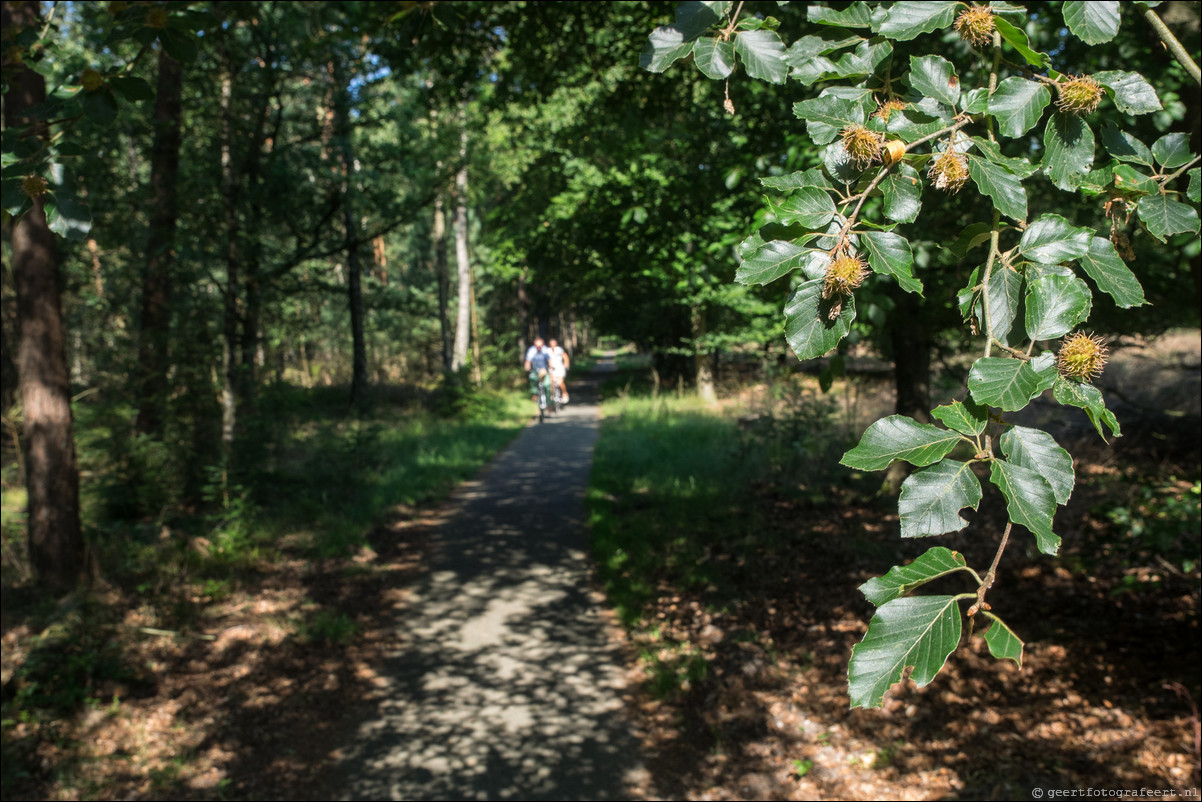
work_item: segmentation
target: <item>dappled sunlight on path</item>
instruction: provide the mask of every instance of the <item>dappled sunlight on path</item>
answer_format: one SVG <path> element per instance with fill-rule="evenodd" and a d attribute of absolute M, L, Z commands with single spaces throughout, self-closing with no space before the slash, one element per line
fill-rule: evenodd
<path fill-rule="evenodd" d="M 585 388 L 573 389 L 576 403 L 542 425 L 534 424 L 476 481 L 463 485 L 453 497 L 450 515 L 437 532 L 429 570 L 398 612 L 398 646 L 381 672 L 384 690 L 376 718 L 363 724 L 344 762 L 345 796 L 352 798 L 437 799 L 599 799 L 628 797 L 627 786 L 642 774 L 637 735 L 624 713 L 624 662 L 601 614 L 601 598 L 591 591 L 582 500 L 600 422 Z"/>

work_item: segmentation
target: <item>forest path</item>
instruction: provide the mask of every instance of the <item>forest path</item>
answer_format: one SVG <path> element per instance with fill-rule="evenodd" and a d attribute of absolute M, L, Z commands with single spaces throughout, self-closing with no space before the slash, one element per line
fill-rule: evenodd
<path fill-rule="evenodd" d="M 584 381 L 571 385 L 572 404 L 542 425 L 534 421 L 477 479 L 458 488 L 449 502 L 448 514 L 434 534 L 428 569 L 410 593 L 397 621 L 398 646 L 380 672 L 385 687 L 376 717 L 360 726 L 341 769 L 344 793 L 354 799 L 628 799 L 627 784 L 642 774 L 637 735 L 624 713 L 625 663 L 602 615 L 603 600 L 591 587 L 583 498 L 599 429 L 597 389 L 602 373 L 614 370 L 609 360 Z"/>

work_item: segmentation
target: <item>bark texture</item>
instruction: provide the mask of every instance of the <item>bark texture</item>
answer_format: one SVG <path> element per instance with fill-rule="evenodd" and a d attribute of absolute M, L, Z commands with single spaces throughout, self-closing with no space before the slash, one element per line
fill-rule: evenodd
<path fill-rule="evenodd" d="M 23 428 L 28 499 L 27 531 L 31 561 L 39 581 L 55 591 L 66 591 L 80 583 L 85 563 L 79 512 L 78 475 L 74 445 L 70 394 L 54 236 L 49 228 L 40 197 L 29 211 L 14 223 L 12 235 L 12 269 L 17 302 L 18 342 L 17 361 L 24 418 Z M 44 78 L 21 65 L 10 65 L 10 88 L 5 98 L 5 122 L 9 131 L 30 125 L 24 110 L 45 101 Z M 38 24 L 39 2 L 4 2 L 2 14 L 4 30 L 10 31 Z M 28 135 L 39 136 L 36 126 Z"/>

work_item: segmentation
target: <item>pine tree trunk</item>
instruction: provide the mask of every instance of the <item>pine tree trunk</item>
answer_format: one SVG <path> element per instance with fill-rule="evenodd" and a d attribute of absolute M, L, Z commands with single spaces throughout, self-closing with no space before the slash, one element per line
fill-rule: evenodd
<path fill-rule="evenodd" d="M 438 291 L 439 318 L 442 352 L 443 372 L 450 372 L 452 363 L 452 355 L 451 332 L 449 320 L 449 283 L 445 215 L 442 195 L 438 194 L 434 201 L 434 217 L 432 234 Z"/>
<path fill-rule="evenodd" d="M 338 131 L 343 174 L 342 201 L 345 245 L 347 257 L 348 279 L 348 301 L 351 318 L 352 338 L 352 372 L 351 401 L 354 406 L 361 410 L 367 406 L 367 368 L 361 276 L 362 270 L 359 256 L 358 223 L 354 209 L 354 185 L 355 163 L 351 138 L 348 91 L 332 63 L 330 76 L 335 82 L 335 124 Z"/>
<path fill-rule="evenodd" d="M 231 118 L 232 70 L 223 39 L 221 45 L 223 67 L 220 107 L 221 141 L 221 168 L 222 172 L 227 276 L 224 291 L 224 308 L 222 362 L 222 386 L 220 398 L 222 413 L 222 451 L 228 463 L 232 463 L 237 419 L 238 368 L 236 359 L 238 335 L 238 295 L 239 269 L 238 242 L 240 231 L 237 214 L 238 187 L 232 162 L 232 122 Z"/>
<path fill-rule="evenodd" d="M 139 350 L 139 409 L 134 422 L 139 433 L 156 437 L 162 437 L 166 404 L 169 393 L 168 386 L 171 280 L 177 211 L 176 203 L 180 145 L 182 70 L 180 63 L 160 49 L 158 61 L 158 82 L 154 118 L 155 132 L 151 165 L 151 187 L 152 211 L 143 280 Z"/>
<path fill-rule="evenodd" d="M 465 164 L 459 171 L 456 178 L 456 207 L 454 219 L 454 230 L 457 264 L 458 288 L 458 303 L 454 345 L 451 366 L 452 372 L 457 372 L 467 364 L 470 335 L 471 318 L 472 278 L 468 247 L 467 204 L 468 175 Z M 461 157 L 466 153 L 466 130 L 461 137 Z"/>
<path fill-rule="evenodd" d="M 11 237 L 13 281 L 17 297 L 18 346 L 17 361 L 24 418 L 23 428 L 28 499 L 27 532 L 31 561 L 40 582 L 56 591 L 68 591 L 80 582 L 84 567 L 84 547 L 80 523 L 78 477 L 72 427 L 72 416 L 54 236 L 47 223 L 41 198 L 36 198 L 32 209 L 14 223 Z M 9 89 L 5 97 L 5 124 L 9 132 L 29 124 L 23 111 L 46 100 L 45 85 L 42 76 L 17 63 L 8 73 Z M 11 32 L 39 24 L 39 2 L 4 2 L 2 14 L 4 30 Z M 44 135 L 37 125 L 28 135 Z"/>

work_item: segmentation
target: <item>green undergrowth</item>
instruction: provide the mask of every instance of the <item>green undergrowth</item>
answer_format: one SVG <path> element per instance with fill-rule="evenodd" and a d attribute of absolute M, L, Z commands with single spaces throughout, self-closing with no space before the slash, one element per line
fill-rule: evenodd
<path fill-rule="evenodd" d="M 824 505 L 835 499 L 829 483 L 854 481 L 844 472 L 827 470 L 844 441 L 834 425 L 835 405 L 807 393 L 798 401 L 750 416 L 726 413 L 691 396 L 671 394 L 656 397 L 620 395 L 603 404 L 605 420 L 595 454 L 588 501 L 594 551 L 601 578 L 620 617 L 627 626 L 637 626 L 651 601 L 662 594 L 680 591 L 699 592 L 716 608 L 735 601 L 745 574 L 779 534 L 765 524 L 757 495 L 778 494 L 811 505 Z"/>

